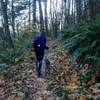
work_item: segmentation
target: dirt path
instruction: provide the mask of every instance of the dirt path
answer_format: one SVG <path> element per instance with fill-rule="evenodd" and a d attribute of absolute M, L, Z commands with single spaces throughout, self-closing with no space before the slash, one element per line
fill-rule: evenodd
<path fill-rule="evenodd" d="M 5 85 L 1 87 L 0 88 L 0 100 L 24 100 L 22 99 L 27 100 L 56 100 L 56 98 L 52 91 L 47 90 L 48 84 L 48 79 L 44 78 L 36 78 L 35 66 L 33 62 L 33 61 L 27 59 L 27 60 L 25 59 L 24 61 L 19 64 L 16 64 L 18 65 L 11 67 L 13 68 L 9 70 L 5 76 L 6 80 L 5 78 Z M 49 53 L 46 55 L 48 56 L 51 63 L 52 64 L 54 64 L 54 59 L 55 59 L 53 55 L 55 55 L 53 50 L 54 49 L 50 48 Z M 51 46 L 55 43 L 50 42 L 50 47 L 53 47 Z"/>

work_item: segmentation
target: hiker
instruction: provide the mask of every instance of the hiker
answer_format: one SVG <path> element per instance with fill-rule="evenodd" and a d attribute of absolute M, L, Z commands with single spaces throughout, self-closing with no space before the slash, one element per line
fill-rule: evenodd
<path fill-rule="evenodd" d="M 37 61 L 36 59 L 36 68 L 37 76 L 40 77 L 42 76 L 41 71 L 42 63 L 44 55 L 45 49 L 49 50 L 47 49 L 49 49 L 47 45 L 46 44 L 46 37 L 44 33 L 40 33 L 42 34 L 39 36 L 37 36 L 35 37 L 33 45 L 36 57 Z"/>

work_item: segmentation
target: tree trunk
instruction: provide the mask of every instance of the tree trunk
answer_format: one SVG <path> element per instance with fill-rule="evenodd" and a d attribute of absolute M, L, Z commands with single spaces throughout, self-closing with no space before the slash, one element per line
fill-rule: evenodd
<path fill-rule="evenodd" d="M 74 25 L 75 24 L 75 20 L 74 16 L 75 12 L 74 7 L 74 0 L 72 0 L 72 24 Z"/>
<path fill-rule="evenodd" d="M 68 27 L 70 24 L 70 2 L 71 4 L 70 0 L 68 0 L 68 12 L 67 17 Z"/>
<path fill-rule="evenodd" d="M 62 30 L 64 26 L 63 24 L 63 20 L 64 10 L 64 1 L 62 0 L 61 6 L 60 9 L 61 14 L 60 17 L 60 30 Z"/>
<path fill-rule="evenodd" d="M 39 8 L 40 20 L 40 31 L 43 32 L 44 32 L 44 28 L 43 15 L 41 3 L 41 0 L 39 0 Z"/>
<path fill-rule="evenodd" d="M 52 0 L 50 0 L 50 33 L 52 34 L 50 34 L 53 38 L 54 36 L 54 35 L 52 31 L 53 27 L 52 28 L 53 22 L 52 18 L 53 20 L 52 15 Z"/>
<path fill-rule="evenodd" d="M 96 0 L 95 3 L 96 1 L 96 15 L 100 13 L 100 0 Z"/>
<path fill-rule="evenodd" d="M 82 19 L 82 1 L 80 0 L 75 0 L 76 7 L 77 15 L 77 24 L 80 24 L 82 20 L 81 17 Z"/>
<path fill-rule="evenodd" d="M 14 4 L 14 0 L 12 0 L 11 5 L 12 18 L 12 28 L 14 38 L 16 34 L 15 31 L 15 15 L 14 6 L 13 2 Z"/>
<path fill-rule="evenodd" d="M 31 19 L 31 0 L 29 0 L 29 25 L 30 27 Z"/>
<path fill-rule="evenodd" d="M 5 40 L 4 42 L 5 39 L 3 29 L 4 28 L 0 27 L 0 41 L 2 39 L 3 40 L 0 44 L 0 51 L 2 51 L 5 47 Z"/>
<path fill-rule="evenodd" d="M 67 8 L 66 4 L 67 4 L 66 0 L 64 0 L 64 18 L 65 16 L 64 23 L 65 28 L 67 24 Z"/>
<path fill-rule="evenodd" d="M 11 39 L 9 27 L 8 22 L 7 8 L 7 0 L 5 0 L 5 2 L 2 0 L 1 1 L 1 5 L 2 13 L 4 21 L 4 28 L 5 38 L 7 43 L 7 47 L 13 47 L 12 39 Z"/>
<path fill-rule="evenodd" d="M 96 12 L 95 14 L 96 10 L 96 0 L 89 0 L 89 11 L 90 19 L 94 20 L 96 16 Z"/>
<path fill-rule="evenodd" d="M 19 29 L 20 25 L 17 21 L 16 25 L 16 29 L 18 36 L 19 34 Z"/>
<path fill-rule="evenodd" d="M 47 0 L 45 0 L 44 4 L 45 2 L 45 30 L 47 34 L 48 32 L 48 26 L 47 13 Z"/>
<path fill-rule="evenodd" d="M 33 10 L 33 23 L 32 21 L 33 27 L 36 23 L 36 0 L 33 0 L 33 8 L 32 6 Z"/>

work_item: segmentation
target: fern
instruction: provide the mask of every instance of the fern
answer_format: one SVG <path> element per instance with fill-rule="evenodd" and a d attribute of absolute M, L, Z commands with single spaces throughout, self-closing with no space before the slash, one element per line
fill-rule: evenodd
<path fill-rule="evenodd" d="M 15 63 L 15 59 L 18 58 L 18 59 L 23 55 L 23 51 L 21 49 L 15 48 L 11 48 L 13 49 L 7 49 L 7 50 L 2 52 L 1 54 L 0 52 L 0 59 L 1 57 L 0 62 L 8 64 L 14 64 Z"/>
<path fill-rule="evenodd" d="M 0 71 L 4 71 L 8 69 L 9 69 L 10 66 L 4 63 L 5 64 L 0 64 Z"/>
<path fill-rule="evenodd" d="M 91 56 L 86 59 L 90 59 L 97 62 L 100 62 L 100 57 L 95 56 Z"/>
<path fill-rule="evenodd" d="M 89 51 L 92 52 L 88 54 L 93 57 L 90 58 L 93 59 L 96 61 L 97 59 L 97 61 L 100 60 L 96 57 L 95 59 L 95 55 L 100 55 L 100 51 L 99 53 L 100 49 L 100 18 L 96 19 L 94 22 L 87 24 L 84 25 L 79 27 L 77 30 L 78 31 L 73 34 L 75 35 L 70 38 L 67 37 L 67 32 L 63 40 L 64 41 L 63 44 L 65 46 L 62 46 L 66 49 L 68 49 L 69 53 L 73 53 L 72 54 L 73 63 L 76 63 L 76 60 L 83 54 L 81 53 Z M 85 57 L 84 59 L 86 59 Z"/>
<path fill-rule="evenodd" d="M 76 60 L 78 59 L 78 56 L 79 58 L 82 54 L 83 53 L 89 50 L 89 48 L 78 48 L 73 52 L 72 57 L 72 64 L 77 64 Z"/>
<path fill-rule="evenodd" d="M 80 34 L 77 34 L 71 38 L 67 39 L 64 43 L 64 47 L 66 47 L 70 49 L 71 48 L 77 45 L 79 40 L 80 40 Z"/>

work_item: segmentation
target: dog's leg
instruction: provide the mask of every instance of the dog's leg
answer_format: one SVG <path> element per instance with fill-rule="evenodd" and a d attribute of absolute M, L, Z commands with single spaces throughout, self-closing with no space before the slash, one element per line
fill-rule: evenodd
<path fill-rule="evenodd" d="M 50 62 L 48 59 L 45 59 L 45 65 L 46 63 L 45 70 L 45 75 L 47 78 L 50 74 L 51 69 Z"/>

